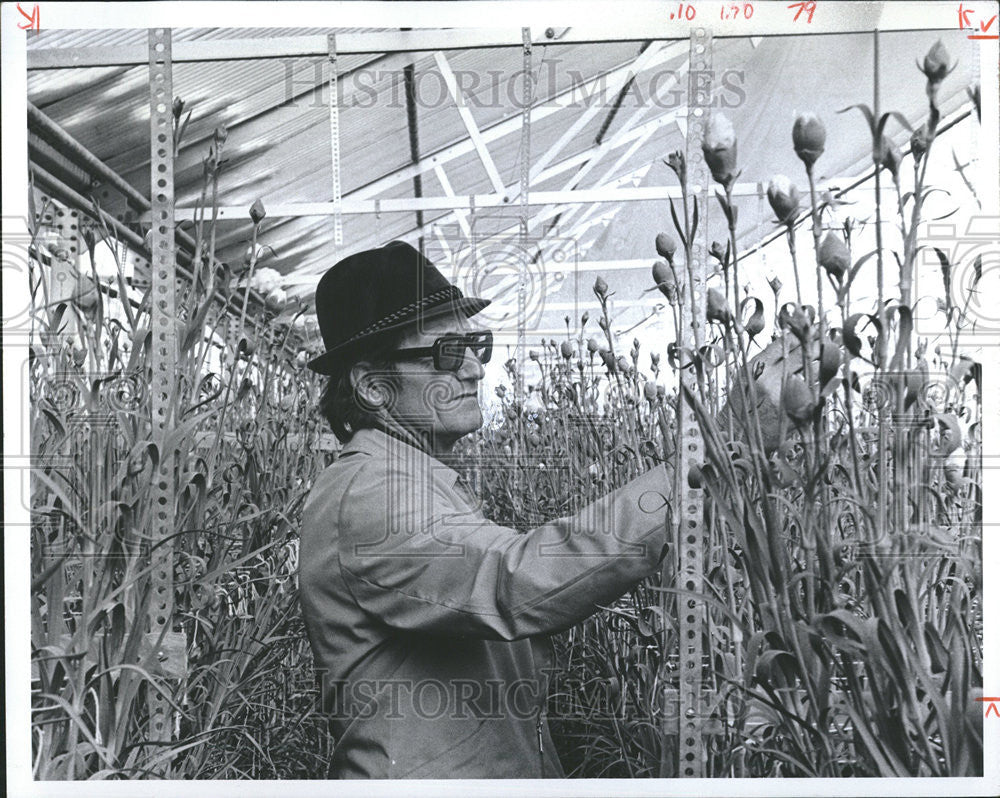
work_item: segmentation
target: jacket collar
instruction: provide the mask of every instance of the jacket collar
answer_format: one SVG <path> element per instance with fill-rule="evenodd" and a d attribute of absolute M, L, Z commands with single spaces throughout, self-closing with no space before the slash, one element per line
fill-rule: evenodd
<path fill-rule="evenodd" d="M 426 452 L 395 436 L 391 437 L 381 429 L 373 428 L 357 430 L 343 447 L 340 457 L 357 451 L 387 460 L 392 460 L 410 467 L 419 464 L 420 470 L 427 469 L 426 473 L 433 473 L 439 478 L 445 480 L 449 487 L 453 487 L 459 479 L 459 474 L 449 466 Z"/>

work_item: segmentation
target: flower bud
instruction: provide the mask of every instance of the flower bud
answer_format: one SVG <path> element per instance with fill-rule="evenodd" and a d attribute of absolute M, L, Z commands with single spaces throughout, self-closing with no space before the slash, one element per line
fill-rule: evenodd
<path fill-rule="evenodd" d="M 589 312 L 585 311 L 581 317 L 581 327 L 585 327 L 589 320 Z"/>
<path fill-rule="evenodd" d="M 767 197 L 778 221 L 784 224 L 792 224 L 799 212 L 799 194 L 797 189 L 787 176 L 778 174 L 770 181 L 767 191 Z"/>
<path fill-rule="evenodd" d="M 631 365 L 627 359 L 623 356 L 619 356 L 616 363 L 619 370 L 624 373 L 628 373 L 631 369 Z"/>
<path fill-rule="evenodd" d="M 828 231 L 820 245 L 818 256 L 819 263 L 833 279 L 840 283 L 850 268 L 850 253 L 840 236 Z"/>
<path fill-rule="evenodd" d="M 179 120 L 184 111 L 185 103 L 179 96 L 174 98 L 172 106 L 172 112 L 175 120 Z"/>
<path fill-rule="evenodd" d="M 701 489 L 703 485 L 703 473 L 701 467 L 697 464 L 692 463 L 689 468 L 687 477 L 688 487 L 695 490 Z"/>
<path fill-rule="evenodd" d="M 899 177 L 899 170 L 902 159 L 902 154 L 899 148 L 887 137 L 883 136 L 879 149 L 880 163 L 879 165 L 889 171 L 894 181 L 898 183 Z"/>
<path fill-rule="evenodd" d="M 643 393 L 646 400 L 652 403 L 656 401 L 657 397 L 656 384 L 651 382 L 646 382 L 643 386 Z"/>
<path fill-rule="evenodd" d="M 781 396 L 782 407 L 787 415 L 796 422 L 806 422 L 811 418 L 816 406 L 812 392 L 802 377 L 797 374 L 786 375 L 785 383 Z"/>
<path fill-rule="evenodd" d="M 214 136 L 217 146 L 221 146 L 226 140 L 228 136 L 228 131 L 225 125 L 215 127 Z"/>
<path fill-rule="evenodd" d="M 665 162 L 675 173 L 682 184 L 686 183 L 686 160 L 683 151 L 679 150 L 675 150 L 666 157 Z"/>
<path fill-rule="evenodd" d="M 726 257 L 725 246 L 720 242 L 714 239 L 710 245 L 709 254 L 717 260 L 721 264 L 725 263 Z"/>
<path fill-rule="evenodd" d="M 560 351 L 563 358 L 567 360 L 571 359 L 574 353 L 572 345 L 569 341 L 563 341 L 560 346 Z"/>
<path fill-rule="evenodd" d="M 777 296 L 780 292 L 783 285 L 779 278 L 776 276 L 767 281 L 773 293 Z"/>
<path fill-rule="evenodd" d="M 265 297 L 265 304 L 268 310 L 276 313 L 282 311 L 285 307 L 287 303 L 287 294 L 285 290 L 279 287 L 271 290 Z"/>
<path fill-rule="evenodd" d="M 784 329 L 789 329 L 803 343 L 811 337 L 813 323 L 815 319 L 815 309 L 809 305 L 800 305 L 788 302 L 779 311 L 778 317 L 779 325 Z"/>
<path fill-rule="evenodd" d="M 266 212 L 260 197 L 254 201 L 249 211 L 249 214 L 254 224 L 258 224 L 266 217 Z"/>
<path fill-rule="evenodd" d="M 942 42 L 939 38 L 925 56 L 921 70 L 927 78 L 928 84 L 928 93 L 931 93 L 931 85 L 935 88 L 942 82 L 949 72 L 950 64 L 950 57 Z"/>
<path fill-rule="evenodd" d="M 714 179 L 723 186 L 731 185 L 735 178 L 737 155 L 737 142 L 734 130 L 730 121 L 724 114 L 716 113 L 711 116 L 708 123 L 702 144 L 702 148 L 705 159 Z"/>
<path fill-rule="evenodd" d="M 925 123 L 916 129 L 911 136 L 910 141 L 911 152 L 915 160 L 918 164 L 928 149 L 930 138 L 930 131 Z"/>
<path fill-rule="evenodd" d="M 73 302 L 80 310 L 86 313 L 94 311 L 100 303 L 101 299 L 99 291 L 92 278 L 88 275 L 84 274 L 79 274 L 76 289 L 73 295 Z"/>
<path fill-rule="evenodd" d="M 794 149 L 799 158 L 804 162 L 807 167 L 811 167 L 824 151 L 826 135 L 825 127 L 819 118 L 814 113 L 805 113 L 798 116 L 794 122 L 792 134 Z"/>
<path fill-rule="evenodd" d="M 599 326 L 603 331 L 607 332 L 609 329 L 609 323 L 608 319 L 603 315 L 598 322 Z"/>
<path fill-rule="evenodd" d="M 599 350 L 599 354 L 605 366 L 609 372 L 614 373 L 617 369 L 617 362 L 609 350 L 605 349 Z"/>
<path fill-rule="evenodd" d="M 673 263 L 673 257 L 676 251 L 677 246 L 675 241 L 667 234 L 661 232 L 656 236 L 655 243 L 656 252 L 669 263 Z"/>
<path fill-rule="evenodd" d="M 709 288 L 707 293 L 706 304 L 706 316 L 709 321 L 715 321 L 724 324 L 728 324 L 732 319 L 732 313 L 728 306 L 724 297 L 721 292 L 714 288 Z"/>
<path fill-rule="evenodd" d="M 671 304 L 675 304 L 677 300 L 677 284 L 672 270 L 662 261 L 658 261 L 653 264 L 652 271 L 653 278 L 657 288 L 661 291 Z"/>
<path fill-rule="evenodd" d="M 256 351 L 256 343 L 246 337 L 240 339 L 238 346 L 238 352 L 244 353 L 248 358 L 253 356 Z"/>
<path fill-rule="evenodd" d="M 540 354 L 537 350 L 531 349 L 533 350 L 529 350 L 529 358 L 535 362 L 539 362 L 540 358 Z"/>
<path fill-rule="evenodd" d="M 753 312 L 743 325 L 744 330 L 751 339 L 763 331 L 765 324 L 763 310 L 763 304 L 754 297 L 748 297 L 744 301 L 742 306 L 746 306 L 748 302 L 753 302 L 758 311 Z"/>
<path fill-rule="evenodd" d="M 840 349 L 831 341 L 826 341 L 821 345 L 819 361 L 819 384 L 821 389 L 832 379 L 836 376 L 842 361 Z"/>
<path fill-rule="evenodd" d="M 607 297 L 608 286 L 604 279 L 599 275 L 595 280 L 593 288 L 594 293 L 602 300 Z"/>

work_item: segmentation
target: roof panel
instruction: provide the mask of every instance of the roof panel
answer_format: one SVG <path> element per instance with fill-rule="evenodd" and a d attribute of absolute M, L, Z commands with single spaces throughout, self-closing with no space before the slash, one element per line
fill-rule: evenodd
<path fill-rule="evenodd" d="M 192 115 L 176 165 L 178 205 L 191 205 L 200 195 L 204 160 L 217 125 L 229 129 L 219 190 L 223 203 L 248 206 L 258 196 L 267 204 L 331 200 L 332 182 L 326 58 L 183 63 L 174 65 L 174 92 Z M 827 152 L 820 162 L 821 180 L 863 168 L 869 143 L 859 114 L 836 115 L 836 109 L 871 99 L 871 36 L 860 35 L 717 40 L 712 49 L 720 104 L 738 132 L 743 181 L 767 181 L 776 171 L 803 177 L 789 142 L 791 121 L 797 111 L 818 110 L 828 127 Z M 553 110 L 546 100 L 574 85 L 629 63 L 641 47 L 633 43 L 536 46 L 532 59 L 538 78 L 536 97 L 544 107 L 532 110 L 531 155 L 537 160 L 586 114 L 587 120 L 552 163 L 587 152 L 599 138 L 611 142 L 618 132 L 661 118 L 669 120 L 612 170 L 627 148 L 608 148 L 534 186 L 535 190 L 562 188 L 583 169 L 582 188 L 650 166 L 643 178 L 647 185 L 670 185 L 676 181 L 660 158 L 683 143 L 686 42 L 671 42 L 662 62 L 634 80 L 615 111 L 616 91 L 580 94 L 572 107 Z M 28 98 L 143 193 L 148 193 L 149 169 L 147 68 L 110 67 L 29 71 Z M 340 57 L 341 188 L 347 196 L 408 165 L 411 159 L 402 68 L 415 57 L 407 54 Z M 521 49 L 511 47 L 448 52 L 447 61 L 468 93 L 470 111 L 505 184 L 517 185 L 521 167 L 520 90 Z M 294 293 L 309 293 L 309 277 L 350 252 L 411 233 L 417 223 L 415 213 L 384 213 L 381 218 L 349 214 L 343 218 L 344 244 L 335 248 L 331 218 L 267 219 L 260 241 L 270 247 L 266 264 L 291 278 Z M 416 56 L 419 152 L 426 156 L 467 140 L 469 135 L 454 102 L 445 93 L 431 53 Z M 925 112 L 926 98 L 913 64 L 940 33 L 881 34 L 884 94 L 916 124 Z M 650 237 L 670 217 L 666 201 L 632 204 L 602 236 L 595 226 L 580 240 L 594 258 L 644 258 L 650 254 Z M 28 40 L 28 48 L 144 44 L 146 30 L 94 31 L 44 31 Z M 978 60 L 972 44 L 958 31 L 940 34 L 960 67 L 948 80 L 944 108 L 949 112 L 964 103 L 964 86 L 977 79 Z M 443 164 L 455 194 L 491 193 L 492 185 L 475 149 Z M 262 38 L 326 33 L 318 28 L 232 29 L 175 29 L 176 40 Z M 226 222 L 220 230 L 220 253 L 228 260 L 240 260 L 251 230 L 249 220 Z M 739 232 L 747 242 L 768 226 L 758 199 L 746 201 Z M 512 223 L 516 207 L 482 210 L 475 221 L 480 232 Z M 413 197 L 413 180 L 403 177 L 389 182 L 375 197 Z M 445 239 L 458 237 L 454 213 L 426 212 L 424 222 L 448 222 Z M 421 179 L 427 196 L 444 193 L 432 171 Z M 586 209 L 601 220 L 614 214 L 610 206 Z M 490 128 L 505 123 L 506 135 L 496 137 Z M 711 225 L 718 225 L 718 209 L 708 210 Z M 556 230 L 565 236 L 570 212 Z"/>

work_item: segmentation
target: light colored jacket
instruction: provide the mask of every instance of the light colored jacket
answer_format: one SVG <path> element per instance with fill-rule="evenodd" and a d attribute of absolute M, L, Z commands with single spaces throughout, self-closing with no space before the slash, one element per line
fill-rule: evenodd
<path fill-rule="evenodd" d="M 563 776 L 544 714 L 552 656 L 550 636 L 578 623 L 655 571 L 667 550 L 664 500 L 670 484 L 661 465 L 570 517 L 554 520 L 524 534 L 488 521 L 452 469 L 418 449 L 377 430 L 357 431 L 336 461 L 319 476 L 305 506 L 300 553 L 301 605 L 336 746 L 329 770 L 333 778 L 535 778 Z"/>

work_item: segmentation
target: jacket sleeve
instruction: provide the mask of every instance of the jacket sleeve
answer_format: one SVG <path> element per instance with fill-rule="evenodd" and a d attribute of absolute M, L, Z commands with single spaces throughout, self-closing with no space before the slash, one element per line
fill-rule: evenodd
<path fill-rule="evenodd" d="M 666 469 L 661 465 L 571 516 L 560 518 L 523 534 L 491 522 L 462 502 L 442 482 L 395 471 L 377 473 L 367 465 L 356 472 L 340 503 L 339 532 L 340 569 L 348 587 L 362 608 L 393 628 L 507 640 L 557 632 L 574 625 L 617 598 L 642 578 L 654 573 L 667 550 L 666 497 L 669 483 Z"/>

